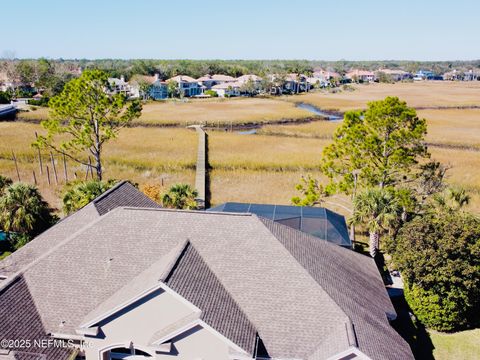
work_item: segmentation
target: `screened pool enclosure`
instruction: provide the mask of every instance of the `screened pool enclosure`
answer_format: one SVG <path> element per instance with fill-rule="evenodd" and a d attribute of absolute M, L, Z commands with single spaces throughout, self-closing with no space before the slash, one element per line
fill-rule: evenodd
<path fill-rule="evenodd" d="M 351 247 L 351 242 L 345 220 L 343 216 L 325 208 L 319 207 L 307 207 L 280 205 L 256 204 L 229 202 L 209 209 L 206 211 L 212 211 L 242 213 L 252 213 L 310 234 L 319 238 L 344 247 Z"/>

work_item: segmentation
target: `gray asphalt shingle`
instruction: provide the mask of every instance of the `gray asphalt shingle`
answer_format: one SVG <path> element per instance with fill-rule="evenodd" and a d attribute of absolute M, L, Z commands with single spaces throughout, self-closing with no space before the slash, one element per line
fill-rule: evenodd
<path fill-rule="evenodd" d="M 271 357 L 321 359 L 342 351 L 352 346 L 352 333 L 359 348 L 373 359 L 412 359 L 408 346 L 388 324 L 386 313 L 393 315 L 394 311 L 372 260 L 350 250 L 322 241 L 293 229 L 253 215 L 120 207 L 128 200 L 135 205 L 149 204 L 147 200 L 133 196 L 137 190 L 131 185 L 122 184 L 114 191 L 61 222 L 26 246 L 29 256 L 16 256 L 0 265 L 15 268 L 20 277 L 7 287 L 0 285 L 0 301 L 9 301 L 11 289 L 25 292 L 22 298 L 30 298 L 39 332 L 73 334 L 78 326 L 121 303 L 138 291 L 159 281 L 164 281 L 175 291 L 202 310 L 202 320 L 251 354 L 257 332 Z M 1 321 L 0 332 L 16 331 L 14 323 Z M 10 309 L 13 314 L 23 311 L 20 304 Z M 166 272 L 172 270 L 166 279 Z"/>

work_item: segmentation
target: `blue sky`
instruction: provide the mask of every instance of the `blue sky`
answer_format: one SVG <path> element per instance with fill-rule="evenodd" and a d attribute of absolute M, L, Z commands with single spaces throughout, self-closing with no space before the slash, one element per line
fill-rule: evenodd
<path fill-rule="evenodd" d="M 480 48 L 478 37 L 480 33 L 480 0 L 437 1 L 417 0 L 232 0 L 71 0 L 0 0 L 0 11 L 2 15 L 2 34 L 0 38 L 0 56 L 14 53 L 17 58 L 41 57 L 54 58 L 107 58 L 272 59 L 365 60 L 397 59 L 406 60 L 437 60 L 480 59 Z"/>

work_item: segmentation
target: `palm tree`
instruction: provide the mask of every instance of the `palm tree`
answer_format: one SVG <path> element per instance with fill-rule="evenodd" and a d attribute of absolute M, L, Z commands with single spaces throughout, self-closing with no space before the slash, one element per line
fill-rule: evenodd
<path fill-rule="evenodd" d="M 436 194 L 434 198 L 435 204 L 438 207 L 444 210 L 451 211 L 457 211 L 463 208 L 469 204 L 471 198 L 465 189 L 461 188 L 455 188 L 449 187 L 442 193 Z"/>
<path fill-rule="evenodd" d="M 77 210 L 82 208 L 109 189 L 115 185 L 115 181 L 109 181 L 107 182 L 95 180 L 90 181 L 82 182 L 75 183 L 69 186 L 64 194 L 63 199 L 63 209 L 64 213 L 69 214 L 73 213 Z"/>
<path fill-rule="evenodd" d="M 353 201 L 354 209 L 353 214 L 349 221 L 352 224 L 364 224 L 369 232 L 370 244 L 370 254 L 373 258 L 377 253 L 379 246 L 380 234 L 390 228 L 398 220 L 401 209 L 397 201 L 392 193 L 380 188 L 371 188 L 357 195 Z"/>
<path fill-rule="evenodd" d="M 10 178 L 0 175 L 0 196 L 6 188 L 12 184 L 13 182 Z"/>
<path fill-rule="evenodd" d="M 24 235 L 35 236 L 48 228 L 54 222 L 55 218 L 52 214 L 47 202 L 44 200 L 36 187 L 25 183 L 18 182 L 9 186 L 5 189 L 2 197 L 0 197 L 0 223 L 7 236 L 12 232 Z"/>
<path fill-rule="evenodd" d="M 187 184 L 174 184 L 162 197 L 162 202 L 163 206 L 170 208 L 181 209 L 196 209 L 197 207 L 196 197 L 198 196 L 198 192 L 189 185 Z"/>

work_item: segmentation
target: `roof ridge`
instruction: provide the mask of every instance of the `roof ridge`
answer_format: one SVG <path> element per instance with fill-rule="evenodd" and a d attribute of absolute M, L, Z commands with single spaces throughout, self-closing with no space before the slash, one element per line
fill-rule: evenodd
<path fill-rule="evenodd" d="M 111 188 L 104 192 L 90 202 L 94 203 L 94 204 L 106 197 L 123 185 L 127 183 L 133 186 L 130 182 L 126 180 L 122 180 L 116 184 Z"/>
<path fill-rule="evenodd" d="M 68 243 L 74 239 L 86 230 L 92 227 L 102 220 L 103 220 L 112 213 L 117 212 L 117 209 L 123 209 L 121 208 L 116 208 L 90 222 L 86 225 L 82 227 L 78 230 L 42 254 L 34 260 L 0 283 L 0 292 L 2 292 L 11 282 L 24 273 L 32 267 L 53 253 L 59 248 Z"/>
<path fill-rule="evenodd" d="M 153 208 L 137 207 L 125 206 L 121 206 L 117 208 L 121 208 L 130 211 L 136 211 L 134 210 L 145 211 L 154 211 L 165 212 L 184 213 L 188 213 L 212 215 L 218 215 L 241 216 L 251 216 L 255 214 L 250 213 L 225 212 L 219 211 L 209 211 L 197 210 L 183 209 L 161 208 Z"/>

